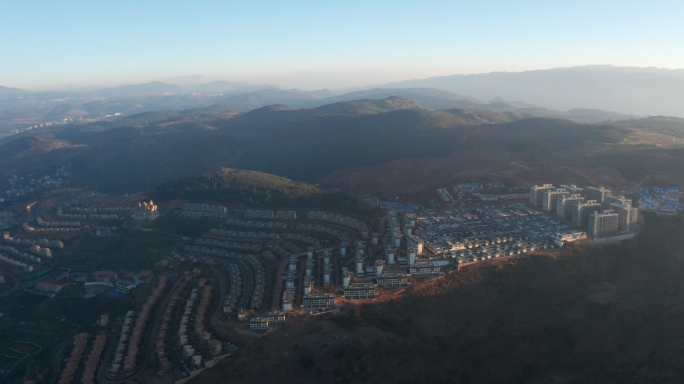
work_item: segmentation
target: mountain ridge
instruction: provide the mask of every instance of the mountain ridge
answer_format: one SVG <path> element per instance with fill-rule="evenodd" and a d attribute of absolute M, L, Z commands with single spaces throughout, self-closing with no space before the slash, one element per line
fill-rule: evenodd
<path fill-rule="evenodd" d="M 663 115 L 684 116 L 684 107 L 678 101 L 684 99 L 684 70 L 664 70 L 648 68 L 601 66 L 585 66 L 514 72 L 494 72 L 478 74 L 441 76 L 393 82 L 373 87 L 396 88 L 430 87 L 468 95 L 487 100 L 497 97 L 508 99 L 519 100 L 555 109 L 566 110 L 574 108 L 600 109 L 635 115 Z"/>
<path fill-rule="evenodd" d="M 337 103 L 315 109 L 293 109 L 286 106 L 274 106 L 238 115 L 209 114 L 198 121 L 190 115 L 180 116 L 179 112 L 160 112 L 160 116 L 168 113 L 169 120 L 161 120 L 148 126 L 134 125 L 97 131 L 69 132 L 53 131 L 45 140 L 64 140 L 68 146 L 57 148 L 54 154 L 37 147 L 31 154 L 32 161 L 22 165 L 27 173 L 38 172 L 48 159 L 74 164 L 75 186 L 80 183 L 104 190 L 114 190 L 124 193 L 139 190 L 149 190 L 166 181 L 197 175 L 221 167 L 259 171 L 308 182 L 315 182 L 337 170 L 374 165 L 398 159 L 427 157 L 442 158 L 455 151 L 483 147 L 509 148 L 514 153 L 554 151 L 589 140 L 619 140 L 622 134 L 613 127 L 573 123 L 566 120 L 531 118 L 521 113 L 454 109 L 433 111 L 418 106 L 410 100 L 393 97 L 385 100 L 366 100 Z M 132 118 L 131 122 L 138 124 L 145 120 L 143 115 Z M 0 149 L 0 163 L 7 157 Z M 6 168 L 2 173 L 17 171 Z"/>

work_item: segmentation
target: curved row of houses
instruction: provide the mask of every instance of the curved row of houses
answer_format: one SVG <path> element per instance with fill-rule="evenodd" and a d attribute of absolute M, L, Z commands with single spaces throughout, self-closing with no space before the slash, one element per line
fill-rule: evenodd
<path fill-rule="evenodd" d="M 314 221 L 323 221 L 345 226 L 357 230 L 363 239 L 369 239 L 371 232 L 369 226 L 365 223 L 355 218 L 338 214 L 320 211 L 309 211 L 307 214 L 307 219 Z"/>
<path fill-rule="evenodd" d="M 132 372 L 136 367 L 140 360 L 138 354 L 139 354 L 145 327 L 150 317 L 151 311 L 154 306 L 160 299 L 167 284 L 167 278 L 163 276 L 159 278 L 158 286 L 154 288 L 138 315 L 132 328 L 131 323 L 134 316 L 134 311 L 129 311 L 126 316 L 113 361 L 110 369 L 110 373 L 115 374 Z M 141 359 L 145 356 L 140 356 Z"/>

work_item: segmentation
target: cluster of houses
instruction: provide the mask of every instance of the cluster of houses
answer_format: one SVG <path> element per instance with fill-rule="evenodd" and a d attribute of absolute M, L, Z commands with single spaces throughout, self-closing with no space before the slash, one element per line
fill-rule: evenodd
<path fill-rule="evenodd" d="M 184 211 L 178 212 L 179 218 L 204 218 L 221 219 L 225 219 L 229 218 L 229 215 L 225 213 L 205 212 Z"/>
<path fill-rule="evenodd" d="M 235 263 L 230 263 L 227 267 L 227 271 L 229 275 L 230 282 L 230 286 L 223 308 L 223 313 L 235 313 L 237 309 L 238 298 L 241 296 L 242 292 L 241 287 L 242 283 L 242 279 L 240 269 Z"/>
<path fill-rule="evenodd" d="M 47 258 L 52 258 L 52 253 L 50 249 L 48 248 L 43 248 L 38 245 L 31 245 L 33 246 L 29 247 L 29 252 L 35 255 Z M 39 262 L 41 261 L 36 261 Z"/>
<path fill-rule="evenodd" d="M 281 311 L 273 311 L 264 316 L 260 316 L 250 319 L 250 331 L 257 333 L 264 333 L 278 325 L 285 323 L 286 319 L 285 313 Z"/>
<path fill-rule="evenodd" d="M 305 310 L 318 309 L 327 309 L 335 306 L 335 294 L 328 292 L 316 292 L 316 286 L 331 288 L 335 282 L 334 277 L 335 264 L 333 261 L 333 255 L 330 249 L 326 249 L 318 255 L 313 247 L 309 247 L 306 252 L 305 271 L 300 278 L 297 272 L 299 268 L 298 256 L 290 256 L 290 260 L 288 264 L 284 281 L 284 291 L 282 297 L 282 307 L 283 311 L 291 311 L 297 309 L 295 301 L 296 296 L 295 292 L 301 284 L 303 293 L 302 301 L 299 307 Z"/>
<path fill-rule="evenodd" d="M 200 203 L 185 203 L 182 208 L 183 211 L 194 212 L 201 212 L 222 213 L 227 213 L 227 207 L 222 205 L 212 205 Z"/>
<path fill-rule="evenodd" d="M 62 248 L 63 244 L 60 240 L 51 241 L 44 239 L 18 239 L 12 238 L 8 232 L 5 232 L 3 236 L 5 243 L 16 245 L 26 245 L 30 246 L 29 251 L 36 256 L 20 251 L 10 246 L 0 246 L 0 262 L 16 267 L 20 268 L 25 272 L 32 272 L 35 267 L 35 263 L 39 263 L 43 260 L 40 257 L 51 258 L 52 254 L 49 248 L 40 248 L 50 246 Z"/>
<path fill-rule="evenodd" d="M 42 228 L 71 228 L 76 227 L 76 228 L 80 227 L 81 223 L 77 221 L 75 222 L 54 222 L 46 221 L 41 217 L 37 217 L 36 220 L 37 224 Z"/>
<path fill-rule="evenodd" d="M 167 355 L 167 351 L 165 347 L 167 334 L 173 311 L 180 298 L 180 294 L 185 290 L 188 284 L 192 281 L 192 278 L 187 271 L 185 278 L 181 281 L 176 289 L 172 294 L 164 313 L 162 322 L 160 326 L 160 330 L 157 336 L 155 354 L 156 352 L 156 358 L 160 365 L 161 372 L 166 372 L 171 370 L 174 368 Z M 168 356 L 174 350 L 170 350 Z"/>
<path fill-rule="evenodd" d="M 345 299 L 349 300 L 370 299 L 374 299 L 377 295 L 377 291 L 375 285 L 371 282 L 361 282 L 357 283 L 351 283 L 345 287 L 343 291 Z"/>
<path fill-rule="evenodd" d="M 302 251 L 298 246 L 292 243 L 288 242 L 282 242 L 281 244 L 285 250 L 286 250 L 292 253 L 301 253 Z"/>
<path fill-rule="evenodd" d="M 119 215 L 111 213 L 104 213 L 108 211 L 101 211 L 98 215 L 98 208 L 77 208 L 69 213 L 63 213 L 63 208 L 58 208 L 56 215 L 57 217 L 65 219 L 80 220 L 117 220 L 119 217 Z M 84 214 L 85 210 L 88 210 L 96 213 Z M 106 209 L 104 208 L 99 208 L 99 210 Z M 71 213 L 75 211 L 80 213 Z"/>
<path fill-rule="evenodd" d="M 348 271 L 346 267 L 342 268 L 342 283 L 336 280 L 339 264 L 336 260 L 336 253 L 331 249 L 325 249 L 317 253 L 313 247 L 309 247 L 306 253 L 306 258 L 303 263 L 305 270 L 301 275 L 297 272 L 300 264 L 299 255 L 287 254 L 289 260 L 283 280 L 282 310 L 286 312 L 301 309 L 307 311 L 327 310 L 336 307 L 336 295 L 333 291 L 341 290 L 346 300 L 372 299 L 379 296 L 378 286 L 387 289 L 399 289 L 409 284 L 409 278 L 420 279 L 438 278 L 444 275 L 444 266 L 425 262 L 413 262 L 410 266 L 408 260 L 401 264 L 389 265 L 383 260 L 377 260 L 370 264 L 365 253 L 366 245 L 364 241 L 359 241 L 355 254 L 351 255 L 355 263 L 354 271 Z M 266 331 L 264 318 L 254 318 L 252 329 L 258 331 Z M 347 245 L 343 243 L 340 247 L 339 257 L 347 257 Z M 297 297 L 295 293 L 301 285 L 302 293 L 301 302 L 297 302 Z M 273 247 L 271 251 L 278 252 L 277 247 Z M 387 247 L 394 247 L 391 243 Z"/>
<path fill-rule="evenodd" d="M 260 309 L 263 305 L 263 301 L 265 293 L 266 282 L 265 275 L 265 270 L 261 261 L 254 255 L 250 254 L 245 257 L 244 261 L 250 266 L 254 273 L 254 288 L 252 296 L 250 301 L 250 305 L 252 309 Z"/>
<path fill-rule="evenodd" d="M 369 239 L 371 232 L 369 226 L 365 223 L 355 218 L 333 213 L 318 211 L 308 211 L 307 216 L 307 220 L 318 221 L 323 221 L 348 227 L 358 231 L 362 239 Z"/>
<path fill-rule="evenodd" d="M 57 213 L 56 211 L 56 216 L 62 219 L 82 220 L 86 220 L 88 215 L 82 214 L 66 213 L 66 215 L 63 211 L 63 208 L 58 208 Z"/>
<path fill-rule="evenodd" d="M 13 266 L 21 268 L 26 272 L 31 272 L 35 268 L 35 264 L 39 263 L 43 260 L 39 257 L 35 256 L 19 251 L 13 247 L 9 246 L 0 245 L 0 261 Z"/>
<path fill-rule="evenodd" d="M 231 218 L 226 219 L 225 223 L 229 225 L 244 227 L 264 228 L 273 229 L 286 229 L 288 225 L 285 223 L 274 221 L 247 221 L 235 218 L 229 217 Z"/>
<path fill-rule="evenodd" d="M 260 252 L 262 247 L 258 244 L 248 243 L 239 243 L 208 238 L 204 238 L 200 237 L 195 239 L 195 243 L 199 245 L 204 245 L 213 246 L 244 251 L 252 252 L 256 253 Z"/>
<path fill-rule="evenodd" d="M 275 254 L 284 259 L 290 257 L 294 253 L 299 253 L 301 250 L 293 244 L 286 242 L 271 247 L 271 251 Z"/>
<path fill-rule="evenodd" d="M 81 231 L 80 226 L 73 226 L 73 227 L 69 225 L 65 226 L 56 226 L 34 227 L 27 223 L 22 223 L 22 229 L 24 233 L 31 234 L 56 233 L 73 233 Z M 64 222 L 68 225 L 69 223 Z"/>
<path fill-rule="evenodd" d="M 303 295 L 302 300 L 301 308 L 306 309 L 319 309 L 324 310 L 329 309 L 335 307 L 336 303 L 336 295 L 331 293 L 316 292 L 310 291 L 312 292 L 307 292 Z"/>
<path fill-rule="evenodd" d="M 33 245 L 29 248 L 29 252 L 33 254 L 33 255 L 22 252 L 10 246 L 4 246 L 0 245 L 0 251 L 4 251 L 13 256 L 20 257 L 37 263 L 41 263 L 41 258 L 35 256 L 41 256 L 47 258 L 51 258 L 52 254 L 49 248 L 42 248 L 37 245 Z"/>
<path fill-rule="evenodd" d="M 301 253 L 302 251 L 302 249 L 295 245 L 287 241 L 284 242 L 280 244 L 284 247 L 282 248 L 284 248 L 290 252 L 295 253 Z"/>
<path fill-rule="evenodd" d="M 188 253 L 201 254 L 219 257 L 224 258 L 236 258 L 240 259 L 246 256 L 245 254 L 239 253 L 232 251 L 223 250 L 223 249 L 210 248 L 197 245 L 187 245 L 187 244 L 183 246 L 183 251 Z"/>
<path fill-rule="evenodd" d="M 354 270 L 343 274 L 343 286 L 345 290 L 345 298 L 349 299 L 370 298 L 375 297 L 363 289 L 367 288 L 364 284 L 374 284 L 379 287 L 390 288 L 399 288 L 409 284 L 409 276 L 418 279 L 429 277 L 439 277 L 443 275 L 444 271 L 442 266 L 433 263 L 416 261 L 417 254 L 414 250 L 410 249 L 404 253 L 400 251 L 401 247 L 406 245 L 394 243 L 394 236 L 385 246 L 384 252 L 385 260 L 378 259 L 371 263 L 366 254 L 364 245 L 360 241 L 354 256 L 355 266 Z"/>
<path fill-rule="evenodd" d="M 144 335 L 144 330 L 150 317 L 152 309 L 159 300 L 167 284 L 167 278 L 163 276 L 159 278 L 157 287 L 155 287 L 140 311 L 132 328 L 131 325 L 135 312 L 130 310 L 125 317 L 117 347 L 110 369 L 110 373 L 114 375 L 121 373 L 127 374 L 132 372 L 136 367 L 138 363 L 138 355 L 140 352 L 141 342 Z"/>
<path fill-rule="evenodd" d="M 296 220 L 297 216 L 296 211 L 276 210 L 278 211 L 266 210 L 246 210 L 244 213 L 244 217 L 247 219 L 273 219 Z"/>
<path fill-rule="evenodd" d="M 245 232 L 228 230 L 212 228 L 208 233 L 208 235 L 227 238 L 259 240 L 272 240 L 277 241 L 280 237 L 279 233 L 259 232 Z"/>
<path fill-rule="evenodd" d="M 9 244 L 24 245 L 32 246 L 30 245 L 38 245 L 42 247 L 59 248 L 63 248 L 64 246 L 63 242 L 57 239 L 53 240 L 49 240 L 44 238 L 38 239 L 16 238 L 11 237 L 10 232 L 3 232 L 3 241 Z"/>
<path fill-rule="evenodd" d="M 266 283 L 265 276 L 265 271 L 262 263 L 256 255 L 252 254 L 243 254 L 221 249 L 211 248 L 195 245 L 183 245 L 183 252 L 196 253 L 224 258 L 232 258 L 241 260 L 248 264 L 254 273 L 254 289 L 253 294 L 250 300 L 251 308 L 257 309 L 262 307 Z"/>
<path fill-rule="evenodd" d="M 484 206 L 473 211 L 454 209 L 438 211 L 430 210 L 404 215 L 400 223 L 397 217 L 391 217 L 387 222 L 396 242 L 395 247 L 400 250 L 399 244 L 405 245 L 407 257 L 413 260 L 418 258 L 442 265 L 451 262 L 455 264 L 469 263 L 494 258 L 515 255 L 533 250 L 554 248 L 553 233 L 572 231 L 570 226 L 522 203 L 516 204 Z M 405 243 L 400 241 L 404 237 Z"/>
<path fill-rule="evenodd" d="M 438 263 L 427 260 L 418 260 L 418 250 L 402 251 L 408 247 L 407 238 L 400 237 L 401 242 L 395 242 L 396 236 L 391 236 L 385 247 L 385 256 L 387 260 L 371 260 L 366 252 L 367 246 L 365 241 L 361 240 L 356 244 L 355 251 L 348 255 L 347 243 L 341 243 L 339 250 L 339 257 L 351 257 L 354 267 L 348 271 L 346 267 L 342 268 L 342 282 L 336 281 L 335 276 L 339 263 L 335 261 L 337 256 L 330 248 L 317 253 L 311 246 L 308 250 L 304 262 L 305 273 L 298 277 L 297 270 L 300 263 L 297 256 L 291 256 L 284 279 L 284 291 L 282 297 L 282 311 L 289 311 L 300 309 L 307 311 L 327 310 L 335 307 L 337 298 L 333 291 L 341 291 L 345 300 L 365 300 L 377 298 L 382 292 L 379 288 L 386 290 L 397 290 L 410 284 L 410 280 L 427 280 L 443 277 L 447 260 Z M 295 292 L 299 284 L 303 284 L 301 302 L 297 304 Z M 389 226 L 400 222 L 397 212 L 391 212 Z M 415 217 L 409 216 L 404 225 L 415 226 Z M 381 246 L 378 235 L 373 235 L 373 245 Z M 262 324 L 258 330 L 265 330 Z M 397 231 L 401 232 L 401 226 Z"/>
<path fill-rule="evenodd" d="M 293 290 L 287 290 L 287 289 L 283 291 L 281 300 L 282 306 L 282 310 L 285 311 L 292 311 L 296 308 L 295 297 L 295 291 Z"/>
<path fill-rule="evenodd" d="M 314 224 L 298 223 L 296 228 L 299 230 L 317 232 L 321 232 L 329 234 L 337 237 L 342 242 L 346 243 L 350 243 L 350 238 L 347 232 L 338 229 L 333 227 L 317 224 L 319 225 Z"/>
<path fill-rule="evenodd" d="M 63 287 L 62 285 L 48 282 L 41 282 L 36 285 L 36 289 L 41 292 L 50 294 L 59 292 Z"/>
<path fill-rule="evenodd" d="M 96 335 L 92 342 L 92 347 L 88 355 L 84 357 L 84 353 L 87 348 L 90 335 L 86 333 L 82 333 L 74 336 L 74 347 L 69 357 L 66 362 L 66 365 L 59 376 L 58 384 L 69 384 L 73 383 L 92 384 L 96 382 L 97 371 L 104 348 L 107 342 L 107 335 L 103 334 Z M 84 369 L 78 369 L 82 363 Z"/>
<path fill-rule="evenodd" d="M 543 211 L 522 203 L 503 205 L 487 205 L 472 209 L 425 210 L 401 215 L 396 212 L 387 212 L 387 235 L 389 240 L 385 246 L 386 269 L 384 275 L 397 272 L 392 270 L 392 265 L 407 266 L 410 277 L 427 278 L 438 276 L 446 265 L 469 263 L 501 257 L 517 255 L 527 252 L 561 247 L 564 241 L 575 241 L 587 238 L 587 233 L 581 229 L 581 217 L 589 221 L 595 219 L 596 223 L 594 227 L 590 224 L 585 226 L 593 229 L 592 236 L 601 237 L 603 218 L 613 213 L 598 213 L 603 204 L 622 209 L 630 214 L 634 212 L 624 198 L 611 196 L 609 191 L 602 188 L 587 188 L 590 201 L 586 201 L 574 186 L 555 188 L 549 184 L 541 187 L 534 187 L 531 195 L 532 205 L 543 206 Z M 358 276 L 363 272 L 367 277 L 374 265 L 362 265 L 361 257 L 357 254 L 357 270 L 354 274 Z M 609 224 L 620 230 L 619 214 L 613 214 L 616 218 Z M 632 223 L 633 218 L 626 213 L 623 222 Z M 572 219 L 578 222 L 576 227 L 569 223 Z M 375 284 L 387 283 L 384 277 Z M 581 216 L 579 220 L 573 216 L 575 211 Z M 401 275 L 396 275 L 401 282 L 405 278 Z M 631 229 L 625 223 L 624 228 Z M 375 265 L 376 271 L 380 265 Z M 396 281 L 393 277 L 391 283 Z"/>
<path fill-rule="evenodd" d="M 222 205 L 197 204 L 195 203 L 187 203 L 184 204 L 180 213 L 179 212 L 179 217 L 186 218 L 208 218 L 225 219 L 229 217 L 227 214 L 227 207 Z"/>
<path fill-rule="evenodd" d="M 74 207 L 70 209 L 70 213 L 77 213 L 90 214 L 94 213 L 121 212 L 126 213 L 130 211 L 132 207 L 124 206 L 120 206 L 118 207 L 86 207 L 88 208 L 80 207 Z"/>
<path fill-rule="evenodd" d="M 115 285 L 118 290 L 124 292 L 128 292 L 137 287 L 141 284 L 150 282 L 153 278 L 152 274 L 150 270 L 143 270 L 139 272 L 135 271 L 123 271 L 119 273 L 116 277 Z"/>
<path fill-rule="evenodd" d="M 178 252 L 172 251 L 169 255 L 170 258 L 179 262 L 202 263 L 214 267 L 218 266 L 222 263 L 220 261 L 216 261 L 213 257 L 209 256 L 204 256 L 196 254 L 183 254 Z"/>
<path fill-rule="evenodd" d="M 321 241 L 313 237 L 302 234 L 288 233 L 287 233 L 283 235 L 284 240 L 285 239 L 298 241 L 306 243 L 316 247 L 321 247 Z"/>
<path fill-rule="evenodd" d="M 221 342 L 212 338 L 212 334 L 205 329 L 205 319 L 211 301 L 212 287 L 206 284 L 207 280 L 204 277 L 198 280 L 197 288 L 193 288 L 187 301 L 178 331 L 178 344 L 181 353 L 179 357 L 194 366 L 199 366 L 202 362 L 202 355 L 197 352 L 204 347 L 208 347 L 209 351 L 212 356 L 218 355 L 222 353 Z M 194 343 L 189 343 L 187 325 L 192 316 L 194 311 L 194 319 L 192 323 Z M 200 299 L 199 304 L 196 304 L 197 299 Z"/>
<path fill-rule="evenodd" d="M 60 176 L 70 177 L 70 173 L 66 171 L 64 166 L 56 170 L 52 177 L 49 175 L 45 175 L 36 179 L 37 178 L 31 178 L 32 175 L 18 177 L 16 174 L 6 181 L 9 183 L 10 189 L 5 192 L 7 197 L 20 196 L 27 194 L 36 190 L 57 188 L 64 182 Z M 12 130 L 10 135 L 32 129 L 32 127 Z M 0 134 L 0 137 L 8 136 L 5 134 Z M 40 124 L 41 128 L 44 124 Z M 39 125 L 34 126 L 38 127 Z"/>

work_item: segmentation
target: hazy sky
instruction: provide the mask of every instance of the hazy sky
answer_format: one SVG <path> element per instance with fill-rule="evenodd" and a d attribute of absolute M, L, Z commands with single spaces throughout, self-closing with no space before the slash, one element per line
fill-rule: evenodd
<path fill-rule="evenodd" d="M 157 80 L 180 84 L 207 82 L 219 79 L 273 84 L 304 89 L 339 88 L 442 75 L 525 70 L 591 64 L 684 68 L 682 1 L 444 1 L 229 1 L 69 1 L 0 0 L 0 85 L 36 90 L 91 85 L 119 85 Z"/>

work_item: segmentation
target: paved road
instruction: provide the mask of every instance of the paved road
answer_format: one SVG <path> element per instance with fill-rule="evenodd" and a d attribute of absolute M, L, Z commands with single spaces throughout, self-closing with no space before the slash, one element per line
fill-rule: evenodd
<path fill-rule="evenodd" d="M 271 266 L 266 264 L 265 262 L 262 262 L 262 265 L 265 271 L 265 279 L 264 300 L 261 312 L 266 313 L 269 309 L 274 299 L 273 293 L 273 289 L 272 276 Z M 270 303 L 266 300 L 270 297 Z"/>
<path fill-rule="evenodd" d="M 216 283 L 219 287 L 219 299 L 215 309 L 214 310 L 212 315 L 211 320 L 212 325 L 225 324 L 219 320 L 219 316 L 222 308 L 225 301 L 227 292 L 225 275 L 224 271 L 220 270 L 215 273 L 216 280 L 215 278 Z M 223 265 L 226 269 L 226 265 L 225 261 Z"/>
<path fill-rule="evenodd" d="M 55 355 L 54 361 L 52 383 L 57 383 L 59 378 L 60 370 L 63 356 L 63 352 L 66 347 L 72 340 L 72 338 L 68 338 L 61 343 L 58 348 Z"/>
<path fill-rule="evenodd" d="M 294 256 L 298 258 L 307 254 L 307 251 L 302 253 L 296 254 L 286 257 L 282 260 L 278 269 L 277 276 L 276 284 L 274 292 L 273 297 L 271 308 L 272 311 L 277 311 L 281 309 L 280 304 L 280 300 L 282 297 L 282 292 L 284 284 L 284 280 L 286 276 L 286 270 L 292 256 Z"/>
<path fill-rule="evenodd" d="M 241 307 L 248 311 L 251 307 L 250 304 L 253 292 L 255 287 L 254 278 L 250 268 L 244 262 L 240 261 L 238 265 L 241 269 L 243 277 L 244 288 L 240 303 L 241 303 Z"/>
<path fill-rule="evenodd" d="M 109 345 L 101 364 L 100 368 L 98 372 L 98 381 L 101 383 L 105 383 L 109 382 L 105 376 L 105 372 L 107 368 L 110 364 L 109 364 L 111 356 L 115 348 L 118 343 L 118 338 L 115 338 L 115 335 L 108 333 Z"/>

